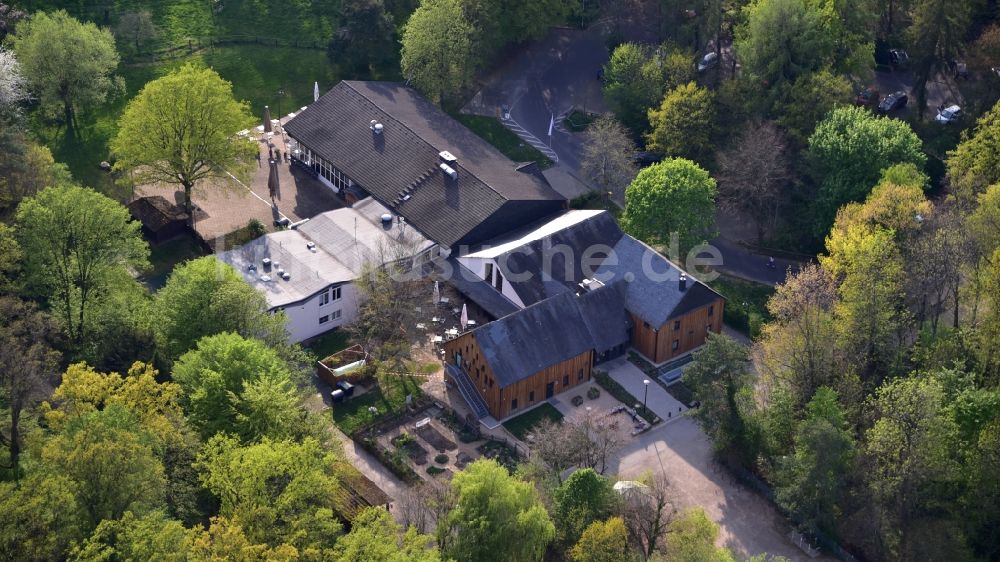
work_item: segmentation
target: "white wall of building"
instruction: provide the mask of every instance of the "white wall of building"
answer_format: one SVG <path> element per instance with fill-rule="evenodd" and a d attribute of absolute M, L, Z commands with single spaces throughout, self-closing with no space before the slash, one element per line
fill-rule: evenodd
<path fill-rule="evenodd" d="M 502 272 L 496 260 L 487 258 L 471 258 L 466 256 L 458 258 L 458 261 L 481 279 L 495 287 L 495 282 L 498 275 L 502 276 Z M 507 279 L 503 279 L 501 286 L 501 293 L 520 308 L 524 308 L 525 305 Z M 492 264 L 493 275 L 493 279 L 486 279 L 486 274 L 487 264 Z"/>
<path fill-rule="evenodd" d="M 322 292 L 302 302 L 283 307 L 287 320 L 286 326 L 291 342 L 299 342 L 353 322 L 358 316 L 359 295 L 353 283 L 347 283 L 337 286 L 340 290 L 340 298 L 321 305 Z M 328 322 L 320 323 L 320 317 L 329 317 Z M 325 289 L 332 294 L 333 287 Z"/>

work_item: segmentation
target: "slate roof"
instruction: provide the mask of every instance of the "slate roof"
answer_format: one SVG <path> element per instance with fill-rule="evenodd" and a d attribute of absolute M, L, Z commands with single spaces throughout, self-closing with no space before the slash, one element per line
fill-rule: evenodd
<path fill-rule="evenodd" d="M 591 270 L 597 262 L 585 264 L 585 258 L 603 258 L 610 249 L 623 235 L 611 214 L 601 210 L 570 210 L 558 216 L 524 228 L 509 235 L 488 242 L 466 257 L 495 259 L 524 305 L 529 306 L 552 296 L 566 292 L 574 292 L 578 284 L 590 275 L 591 271 L 584 272 L 584 264 Z M 602 247 L 604 252 L 591 253 Z M 521 279 L 520 273 L 530 274 Z"/>
<path fill-rule="evenodd" d="M 622 284 L 612 284 L 594 290 L 579 297 L 572 293 L 564 293 L 477 328 L 472 332 L 500 387 L 506 387 L 531 376 L 541 370 L 584 353 L 589 350 L 604 351 L 628 341 L 628 319 L 624 311 L 625 290 Z"/>
<path fill-rule="evenodd" d="M 486 142 L 408 87 L 398 83 L 343 81 L 285 124 L 285 132 L 330 162 L 374 196 L 400 214 L 429 237 L 447 246 L 477 242 L 509 229 L 511 221 L 516 226 L 558 210 L 565 200 L 528 166 L 523 170 Z M 457 180 L 452 180 L 439 169 L 439 153 L 446 150 L 457 158 Z M 376 135 L 370 130 L 370 121 L 374 119 L 383 125 L 383 133 Z"/>
<path fill-rule="evenodd" d="M 679 289 L 679 278 L 682 270 L 650 247 L 630 236 L 624 234 L 614 246 L 614 253 L 617 258 L 617 264 L 608 259 L 596 270 L 595 277 L 606 283 L 624 279 L 627 289 L 627 308 L 646 322 L 658 328 L 670 320 L 697 308 L 707 305 L 722 296 L 689 275 L 684 292 Z"/>

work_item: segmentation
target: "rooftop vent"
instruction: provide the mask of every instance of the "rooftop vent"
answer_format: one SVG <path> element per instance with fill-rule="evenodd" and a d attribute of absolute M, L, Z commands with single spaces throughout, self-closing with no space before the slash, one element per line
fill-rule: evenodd
<path fill-rule="evenodd" d="M 388 213 L 383 213 L 380 217 L 382 223 L 391 223 L 393 219 L 393 218 L 392 214 Z"/>
<path fill-rule="evenodd" d="M 680 277 L 679 278 L 679 287 L 680 291 L 685 291 L 687 287 L 687 277 L 686 273 L 681 273 Z"/>
<path fill-rule="evenodd" d="M 384 128 L 382 124 L 376 120 L 370 120 L 370 128 L 374 134 L 381 134 Z"/>
<path fill-rule="evenodd" d="M 458 175 L 456 170 L 447 164 L 441 163 L 439 166 L 441 170 L 453 180 L 457 180 Z"/>
<path fill-rule="evenodd" d="M 457 158 L 452 154 L 446 150 L 439 152 L 439 156 L 442 162 L 451 165 L 457 164 Z"/>
<path fill-rule="evenodd" d="M 310 241 L 306 243 L 306 248 L 311 251 L 315 250 L 316 246 L 316 245 L 314 242 Z"/>
<path fill-rule="evenodd" d="M 277 276 L 282 277 L 284 276 L 286 272 L 281 268 L 278 268 L 276 272 L 277 274 Z"/>

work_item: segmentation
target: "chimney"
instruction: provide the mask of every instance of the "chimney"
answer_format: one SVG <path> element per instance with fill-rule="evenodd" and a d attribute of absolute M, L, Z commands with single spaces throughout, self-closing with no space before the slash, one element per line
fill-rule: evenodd
<path fill-rule="evenodd" d="M 457 180 L 458 175 L 456 170 L 447 164 L 441 163 L 439 166 L 443 173 L 450 177 L 453 180 Z"/>
<path fill-rule="evenodd" d="M 686 273 L 681 272 L 679 279 L 679 290 L 683 292 L 684 291 L 686 291 L 687 285 L 687 277 Z"/>

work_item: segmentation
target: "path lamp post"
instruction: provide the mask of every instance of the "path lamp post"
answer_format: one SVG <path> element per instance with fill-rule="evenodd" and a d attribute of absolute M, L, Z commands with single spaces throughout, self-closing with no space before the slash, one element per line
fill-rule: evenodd
<path fill-rule="evenodd" d="M 281 98 L 285 95 L 285 91 L 281 87 L 277 92 L 278 97 L 277 106 L 277 112 L 279 121 L 279 123 L 282 115 L 280 105 Z"/>
<path fill-rule="evenodd" d="M 644 395 L 643 406 L 644 410 L 648 410 L 647 406 L 648 388 L 650 382 L 647 378 L 643 380 L 644 388 Z"/>

